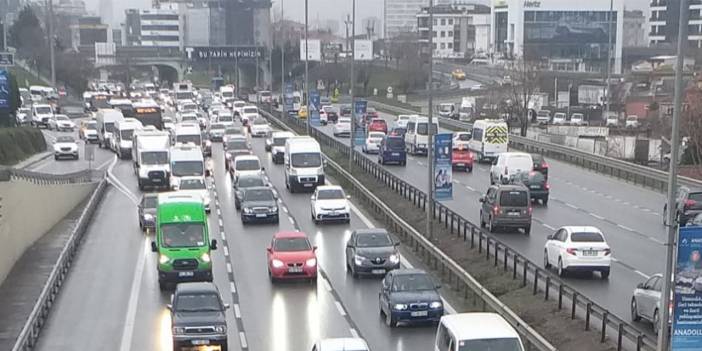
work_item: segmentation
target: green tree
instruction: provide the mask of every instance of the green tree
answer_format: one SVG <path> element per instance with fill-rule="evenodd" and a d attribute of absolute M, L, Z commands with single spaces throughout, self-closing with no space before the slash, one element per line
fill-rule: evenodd
<path fill-rule="evenodd" d="M 20 12 L 16 21 L 14 22 L 9 31 L 9 38 L 10 44 L 16 48 L 19 56 L 32 61 L 38 66 L 42 61 L 46 61 L 48 55 L 44 55 L 47 50 L 44 33 L 39 20 L 31 7 L 27 4 Z"/>

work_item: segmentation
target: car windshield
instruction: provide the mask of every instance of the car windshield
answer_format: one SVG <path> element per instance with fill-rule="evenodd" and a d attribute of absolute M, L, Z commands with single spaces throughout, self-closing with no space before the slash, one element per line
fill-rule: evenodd
<path fill-rule="evenodd" d="M 573 114 L 571 118 L 571 120 L 579 120 L 583 118 L 583 115 L 581 114 Z"/>
<path fill-rule="evenodd" d="M 204 227 L 202 223 L 167 223 L 160 226 L 162 242 L 162 245 L 167 248 L 198 247 L 206 246 L 204 231 Z"/>
<path fill-rule="evenodd" d="M 75 142 L 75 139 L 73 137 L 69 136 L 60 136 L 56 138 L 56 142 L 59 143 L 71 143 Z"/>
<path fill-rule="evenodd" d="M 391 150 L 404 150 L 405 146 L 404 140 L 401 138 L 386 138 L 385 143 L 386 141 L 387 148 Z"/>
<path fill-rule="evenodd" d="M 471 139 L 471 135 L 467 133 L 462 133 L 458 134 L 457 140 L 464 141 L 470 141 Z"/>
<path fill-rule="evenodd" d="M 57 117 L 56 115 L 56 120 L 65 121 L 70 119 L 67 116 L 59 115 Z"/>
<path fill-rule="evenodd" d="M 120 132 L 120 136 L 122 140 L 126 140 L 128 141 L 132 140 L 133 134 L 134 134 L 134 130 L 132 129 L 129 129 L 125 130 L 121 130 Z"/>
<path fill-rule="evenodd" d="M 500 338 L 496 339 L 486 339 L 464 340 L 459 341 L 458 351 L 523 351 L 518 339 L 514 338 Z"/>
<path fill-rule="evenodd" d="M 143 202 L 143 208 L 152 209 L 157 207 L 158 203 L 158 197 L 156 196 L 145 196 Z"/>
<path fill-rule="evenodd" d="M 500 196 L 500 206 L 519 207 L 523 207 L 528 206 L 529 198 L 528 200 L 528 195 L 526 191 L 518 190 L 513 191 L 503 191 Z"/>
<path fill-rule="evenodd" d="M 303 251 L 307 251 L 311 250 L 311 246 L 307 238 L 282 238 L 275 240 L 274 246 L 274 250 L 284 252 Z"/>
<path fill-rule="evenodd" d="M 603 237 L 600 233 L 594 232 L 575 232 L 571 234 L 570 241 L 573 242 L 603 242 L 605 241 Z"/>
<path fill-rule="evenodd" d="M 273 138 L 273 145 L 276 146 L 284 146 L 287 138 L 283 137 L 279 137 L 281 138 Z"/>
<path fill-rule="evenodd" d="M 105 122 L 104 125 L 105 131 L 109 132 L 113 132 L 114 130 L 114 122 Z"/>
<path fill-rule="evenodd" d="M 265 184 L 262 178 L 258 177 L 241 177 L 238 179 L 237 186 L 239 188 L 243 188 L 256 187 L 265 186 Z"/>
<path fill-rule="evenodd" d="M 38 107 L 35 109 L 37 114 L 51 114 L 52 112 L 50 107 Z"/>
<path fill-rule="evenodd" d="M 210 127 L 211 130 L 224 130 L 225 128 L 226 127 L 222 124 L 216 123 L 218 124 L 212 124 Z"/>
<path fill-rule="evenodd" d="M 230 115 L 219 114 L 218 119 L 219 122 L 232 122 L 234 121 L 232 116 Z"/>
<path fill-rule="evenodd" d="M 425 274 L 418 273 L 416 274 L 399 274 L 394 277 L 392 284 L 392 291 L 397 292 L 409 291 L 426 290 L 435 290 L 435 285 L 429 277 Z"/>
<path fill-rule="evenodd" d="M 254 120 L 253 124 L 256 125 L 266 125 L 267 123 L 267 121 L 263 118 L 258 118 Z"/>
<path fill-rule="evenodd" d="M 202 161 L 177 161 L 172 163 L 172 174 L 176 176 L 202 176 L 204 171 L 203 172 L 204 167 Z"/>
<path fill-rule="evenodd" d="M 90 130 L 97 130 L 97 123 L 95 122 L 89 122 L 85 127 L 85 129 Z"/>
<path fill-rule="evenodd" d="M 236 160 L 235 165 L 235 169 L 238 171 L 248 171 L 259 170 L 261 167 L 259 161 L 255 159 L 245 159 L 241 160 Z"/>
<path fill-rule="evenodd" d="M 141 153 L 141 163 L 145 165 L 149 165 L 168 164 L 168 153 L 164 151 L 145 151 Z"/>
<path fill-rule="evenodd" d="M 196 145 L 200 145 L 201 143 L 201 136 L 199 135 L 177 135 L 176 138 L 176 142 L 179 143 L 192 143 Z"/>
<path fill-rule="evenodd" d="M 244 104 L 246 103 L 240 102 L 237 102 L 233 103 L 233 105 L 235 108 L 240 108 L 246 105 Z"/>
<path fill-rule="evenodd" d="M 203 179 L 181 179 L 180 182 L 180 189 L 183 190 L 201 190 L 206 189 L 206 185 Z"/>
<path fill-rule="evenodd" d="M 417 134 L 420 135 L 427 135 L 427 127 L 428 123 L 423 122 L 417 124 Z M 437 134 L 437 126 L 436 124 L 432 124 L 432 133 L 433 135 Z"/>
<path fill-rule="evenodd" d="M 243 140 L 231 140 L 227 142 L 226 147 L 227 150 L 233 150 L 248 149 L 247 141 Z"/>
<path fill-rule="evenodd" d="M 222 307 L 218 295 L 207 292 L 197 293 L 179 294 L 175 306 L 175 310 L 178 312 L 186 312 L 221 311 Z"/>
<path fill-rule="evenodd" d="M 452 109 L 453 105 L 440 105 L 439 110 L 442 112 L 450 112 Z"/>
<path fill-rule="evenodd" d="M 392 241 L 387 233 L 370 233 L 368 234 L 359 234 L 357 239 L 356 246 L 361 247 L 386 247 L 392 245 Z"/>
<path fill-rule="evenodd" d="M 243 111 L 243 113 L 248 114 L 254 114 L 258 113 L 258 112 L 257 108 L 244 108 Z"/>
<path fill-rule="evenodd" d="M 242 134 L 241 129 L 239 128 L 228 128 L 225 130 L 225 134 L 228 135 L 237 135 Z"/>
<path fill-rule="evenodd" d="M 545 182 L 545 178 L 542 173 L 538 172 L 525 172 L 521 174 L 521 179 L 530 183 L 543 183 Z"/>
<path fill-rule="evenodd" d="M 245 191 L 244 196 L 244 201 L 274 201 L 274 197 L 272 191 L 269 189 L 252 189 Z"/>
<path fill-rule="evenodd" d="M 322 163 L 321 156 L 319 153 L 296 153 L 291 156 L 291 163 L 293 167 L 320 167 Z"/>
<path fill-rule="evenodd" d="M 317 199 L 320 200 L 325 200 L 344 199 L 345 197 L 343 190 L 339 189 L 326 189 L 322 190 L 319 190 L 317 195 Z"/>

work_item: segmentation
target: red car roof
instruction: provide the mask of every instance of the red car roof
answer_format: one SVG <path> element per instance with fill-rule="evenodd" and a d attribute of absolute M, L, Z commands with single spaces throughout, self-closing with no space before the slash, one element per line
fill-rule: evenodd
<path fill-rule="evenodd" d="M 303 238 L 307 237 L 305 233 L 304 232 L 294 231 L 282 231 L 275 234 L 274 233 L 274 238 L 278 239 L 281 238 Z"/>

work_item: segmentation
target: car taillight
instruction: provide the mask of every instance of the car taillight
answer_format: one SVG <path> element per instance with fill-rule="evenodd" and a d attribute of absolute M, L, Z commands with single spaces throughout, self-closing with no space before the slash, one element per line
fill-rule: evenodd
<path fill-rule="evenodd" d="M 541 165 L 541 168 L 548 168 L 548 164 L 545 162 L 544 161 Z"/>
<path fill-rule="evenodd" d="M 508 175 L 508 169 L 509 168 L 505 167 L 504 172 L 505 175 Z"/>
<path fill-rule="evenodd" d="M 493 213 L 495 214 L 499 214 L 500 212 L 500 207 L 498 206 L 494 206 L 493 209 Z"/>
<path fill-rule="evenodd" d="M 567 248 L 566 251 L 567 253 L 572 255 L 576 255 L 577 249 L 573 248 Z"/>
<path fill-rule="evenodd" d="M 533 211 L 533 208 L 531 207 L 529 207 L 527 211 L 529 215 L 531 215 Z"/>
<path fill-rule="evenodd" d="M 547 182 L 544 186 L 545 189 L 548 190 L 550 189 L 550 186 Z"/>
<path fill-rule="evenodd" d="M 611 253 L 611 249 L 607 248 L 608 249 L 604 249 L 604 252 L 605 256 L 612 254 Z"/>
<path fill-rule="evenodd" d="M 685 201 L 685 205 L 683 206 L 687 207 L 691 207 L 695 205 L 696 205 L 696 201 L 694 200 L 689 199 Z"/>

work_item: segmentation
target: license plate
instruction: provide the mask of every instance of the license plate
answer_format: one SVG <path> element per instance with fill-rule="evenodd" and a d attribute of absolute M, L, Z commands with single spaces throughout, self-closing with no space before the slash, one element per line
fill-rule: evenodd
<path fill-rule="evenodd" d="M 386 273 L 385 269 L 374 269 L 370 272 L 373 274 L 384 274 Z"/>
<path fill-rule="evenodd" d="M 179 272 L 178 275 L 180 277 L 192 277 L 194 276 L 194 272 Z"/>
<path fill-rule="evenodd" d="M 303 185 L 305 187 L 311 187 L 314 185 L 312 183 L 308 183 Z"/>
<path fill-rule="evenodd" d="M 533 189 L 540 189 L 540 186 L 538 185 L 531 185 L 530 188 Z"/>
<path fill-rule="evenodd" d="M 427 311 L 413 311 L 415 312 L 411 312 L 411 316 L 414 317 L 421 317 L 429 315 Z"/>
<path fill-rule="evenodd" d="M 193 340 L 190 342 L 194 345 L 209 345 L 210 343 L 210 341 L 205 339 L 201 340 L 197 339 L 199 340 Z"/>
<path fill-rule="evenodd" d="M 400 156 L 400 153 L 394 152 L 390 154 L 393 156 Z"/>
<path fill-rule="evenodd" d="M 259 218 L 265 218 L 266 216 L 266 214 L 256 214 L 256 217 Z"/>
<path fill-rule="evenodd" d="M 162 180 L 163 179 L 157 178 L 156 178 L 152 180 L 154 183 L 160 183 Z"/>
<path fill-rule="evenodd" d="M 298 273 L 302 272 L 302 267 L 289 267 L 288 270 L 288 272 L 293 273 Z"/>
<path fill-rule="evenodd" d="M 593 250 L 587 250 L 583 251 L 583 256 L 597 256 L 597 251 Z"/>
<path fill-rule="evenodd" d="M 456 166 L 460 167 L 464 167 L 466 165 L 463 163 L 457 163 Z"/>
<path fill-rule="evenodd" d="M 330 211 L 329 215 L 330 214 L 332 216 L 336 216 L 337 214 L 337 212 L 335 211 Z"/>
<path fill-rule="evenodd" d="M 517 216 L 521 214 L 518 212 L 509 212 L 508 215 L 511 216 Z"/>

